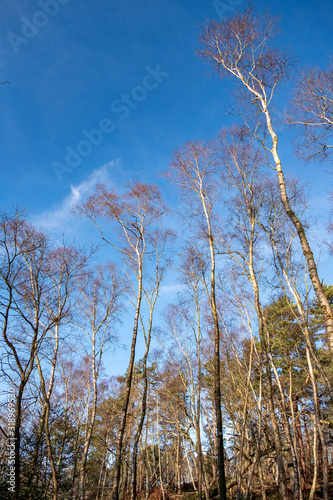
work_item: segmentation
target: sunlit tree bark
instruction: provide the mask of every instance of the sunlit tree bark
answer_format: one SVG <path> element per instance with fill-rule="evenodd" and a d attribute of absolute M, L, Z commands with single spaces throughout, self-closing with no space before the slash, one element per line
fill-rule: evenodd
<path fill-rule="evenodd" d="M 234 212 L 235 224 L 238 230 L 232 234 L 230 243 L 225 243 L 226 249 L 239 266 L 252 285 L 254 297 L 254 304 L 258 319 L 259 334 L 266 380 L 266 387 L 276 454 L 276 460 L 278 468 L 280 493 L 283 499 L 287 499 L 286 477 L 283 459 L 281 436 L 277 419 L 274 399 L 269 338 L 260 296 L 259 282 L 261 271 L 256 262 L 256 243 L 258 239 L 258 221 L 263 204 L 264 183 L 259 180 L 263 162 L 262 158 L 248 141 L 243 141 L 242 133 L 236 132 L 230 139 L 224 134 L 220 135 L 219 141 L 222 160 L 225 172 L 225 182 L 236 192 L 231 201 Z M 241 243 L 240 249 L 233 249 L 232 239 Z"/>
<path fill-rule="evenodd" d="M 303 253 L 306 259 L 310 278 L 315 292 L 324 313 L 326 332 L 332 354 L 333 352 L 333 314 L 319 278 L 317 267 L 304 225 L 292 206 L 289 197 L 278 146 L 278 138 L 272 117 L 272 101 L 280 81 L 287 75 L 291 60 L 287 54 L 277 48 L 274 43 L 276 31 L 276 21 L 266 14 L 257 13 L 250 5 L 245 11 L 221 22 L 210 21 L 202 31 L 200 55 L 212 64 L 221 77 L 229 76 L 238 82 L 240 90 L 237 95 L 240 112 L 243 116 L 245 125 L 249 132 L 255 136 L 265 151 L 267 160 L 269 153 L 272 159 L 271 167 L 275 170 L 278 180 L 281 201 L 285 211 L 297 232 Z"/>
<path fill-rule="evenodd" d="M 328 500 L 328 468 L 327 447 L 320 416 L 320 405 L 318 397 L 318 391 L 317 382 L 314 376 L 313 365 L 314 361 L 327 387 L 331 393 L 331 384 L 327 375 L 316 353 L 311 336 L 308 321 L 308 313 L 303 304 L 309 302 L 307 284 L 305 287 L 305 302 L 301 297 L 298 285 L 299 266 L 294 269 L 293 262 L 294 257 L 293 242 L 295 236 L 294 232 L 289 230 L 288 225 L 284 223 L 273 188 L 267 201 L 268 205 L 267 225 L 262 225 L 271 242 L 276 262 L 276 273 L 280 280 L 281 286 L 287 296 L 288 291 L 295 301 L 298 314 L 297 316 L 290 301 L 289 302 L 290 310 L 293 314 L 305 339 L 306 358 L 312 387 L 314 403 L 314 432 L 319 434 L 322 451 L 323 467 L 323 490 L 325 500 Z M 315 463 L 311 496 L 313 497 L 317 481 L 317 471 L 318 473 L 316 458 Z M 306 281 L 307 270 L 305 265 L 300 267 L 305 276 L 305 285 Z M 296 188 L 295 197 L 301 197 Z"/>
<path fill-rule="evenodd" d="M 153 250 L 155 258 L 155 269 L 150 280 L 148 280 L 148 285 L 144 287 L 143 291 L 149 310 L 149 319 L 147 329 L 140 313 L 140 319 L 146 347 L 143 360 L 143 392 L 141 400 L 141 415 L 134 439 L 132 455 L 132 499 L 136 500 L 137 484 L 137 459 L 139 444 L 147 410 L 148 376 L 147 364 L 151 341 L 154 311 L 160 288 L 160 285 L 164 274 L 169 264 L 168 259 L 165 258 L 165 246 L 172 236 L 171 232 L 156 231 L 151 240 Z"/>
<path fill-rule="evenodd" d="M 165 210 L 159 191 L 157 187 L 135 182 L 124 195 L 120 196 L 113 191 L 108 191 L 104 185 L 98 186 L 95 194 L 89 198 L 86 204 L 79 207 L 78 211 L 91 219 L 98 228 L 103 240 L 118 250 L 125 258 L 134 274 L 137 283 L 135 313 L 129 363 L 127 374 L 125 394 L 121 414 L 121 418 L 117 444 L 114 471 L 113 491 L 112 496 L 113 500 L 118 500 L 122 460 L 122 450 L 130 397 L 132 384 L 133 371 L 143 292 L 145 265 L 151 250 L 151 239 L 156 227 L 160 223 Z M 122 238 L 120 243 L 105 236 L 101 221 L 105 220 L 112 223 L 119 229 Z"/>
<path fill-rule="evenodd" d="M 79 297 L 77 305 L 77 317 L 72 323 L 85 333 L 83 342 L 79 341 L 90 362 L 92 379 L 92 399 L 87 409 L 87 419 L 85 427 L 85 432 L 83 450 L 80 460 L 78 498 L 82 499 L 86 497 L 85 492 L 85 476 L 87 459 L 95 424 L 98 401 L 98 381 L 104 353 L 116 343 L 116 334 L 114 330 L 114 325 L 121 312 L 121 301 L 124 290 L 124 284 L 119 277 L 113 264 L 106 264 L 88 272 L 83 276 L 80 285 Z"/>
<path fill-rule="evenodd" d="M 220 500 L 226 500 L 226 487 L 222 419 L 221 396 L 220 361 L 220 331 L 217 307 L 216 290 L 216 229 L 213 224 L 214 216 L 213 210 L 216 199 L 217 178 L 216 174 L 217 160 L 212 142 L 202 143 L 198 141 L 185 144 L 174 153 L 174 158 L 166 175 L 170 181 L 178 185 L 182 192 L 186 201 L 187 218 L 191 226 L 195 228 L 196 236 L 203 241 L 209 253 L 210 269 L 210 282 L 207 290 L 214 330 L 214 396 L 216 427 L 217 455 L 219 490 Z"/>

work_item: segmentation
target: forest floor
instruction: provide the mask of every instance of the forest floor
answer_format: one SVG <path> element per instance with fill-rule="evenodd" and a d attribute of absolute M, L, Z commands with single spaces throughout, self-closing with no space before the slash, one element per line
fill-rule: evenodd
<path fill-rule="evenodd" d="M 164 491 L 164 496 L 160 487 L 156 487 L 151 490 L 149 496 L 149 500 L 196 500 L 198 496 L 196 491 L 188 487 L 190 485 L 183 485 L 185 486 L 183 490 L 179 495 L 166 489 Z M 266 492 L 267 500 L 280 500 L 280 495 L 278 489 L 275 484 L 273 485 L 267 485 Z M 323 494 L 322 481 L 318 481 L 318 485 L 315 493 L 314 500 L 323 500 Z M 247 498 L 249 500 L 261 500 L 262 496 L 260 490 L 255 488 Z M 329 498 L 333 500 L 333 469 L 330 474 L 329 489 Z M 236 500 L 236 489 L 234 489 L 227 491 L 227 495 L 228 500 Z M 304 492 L 304 500 L 308 500 L 311 486 L 309 484 L 309 489 Z M 290 488 L 288 488 L 290 499 L 291 500 L 295 499 Z M 145 498 L 145 493 L 142 491 L 142 495 L 138 494 L 138 498 Z M 214 500 L 218 500 L 218 496 L 212 497 Z M 241 499 L 246 498 L 241 495 Z"/>

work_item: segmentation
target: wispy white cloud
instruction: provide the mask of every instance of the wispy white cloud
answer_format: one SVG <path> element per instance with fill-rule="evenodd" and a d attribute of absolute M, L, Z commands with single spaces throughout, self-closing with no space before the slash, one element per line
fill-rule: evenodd
<path fill-rule="evenodd" d="M 60 229 L 63 233 L 70 224 L 72 230 L 75 223 L 75 218 L 73 215 L 73 208 L 84 201 L 89 196 L 94 192 L 96 185 L 102 183 L 110 188 L 114 186 L 114 183 L 111 178 L 111 172 L 113 172 L 113 179 L 115 166 L 118 171 L 118 161 L 116 160 L 110 162 L 95 170 L 90 174 L 88 178 L 84 180 L 79 184 L 75 186 L 71 185 L 69 194 L 60 204 L 56 204 L 51 208 L 34 217 L 32 223 L 40 229 L 50 232 L 58 232 Z"/>
<path fill-rule="evenodd" d="M 185 285 L 184 285 L 180 283 L 176 283 L 174 284 L 166 285 L 162 285 L 160 288 L 160 294 L 171 294 L 175 295 L 179 292 L 183 292 L 181 291 L 185 290 Z"/>

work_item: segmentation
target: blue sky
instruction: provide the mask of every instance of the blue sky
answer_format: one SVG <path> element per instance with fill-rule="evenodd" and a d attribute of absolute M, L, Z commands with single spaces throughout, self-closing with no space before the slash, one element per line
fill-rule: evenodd
<path fill-rule="evenodd" d="M 6 0 L 0 4 L 0 81 L 10 81 L 0 88 L 0 157 L 3 206 L 18 205 L 29 209 L 32 220 L 56 237 L 63 231 L 69 239 L 90 240 L 95 234 L 88 225 L 71 219 L 70 207 L 93 191 L 96 182 L 103 182 L 121 188 L 133 178 L 160 185 L 167 198 L 171 199 L 165 182 L 158 174 L 167 167 L 172 151 L 186 140 L 211 137 L 222 127 L 230 124 L 235 120 L 224 112 L 230 93 L 230 84 L 208 75 L 210 69 L 195 55 L 201 26 L 209 19 L 227 16 L 247 6 L 245 0 L 227 0 L 219 2 L 199 0 L 125 0 L 120 2 L 103 0 Z M 332 46 L 333 3 L 329 0 L 291 0 L 272 1 L 254 0 L 255 6 L 281 16 L 281 45 L 290 48 L 302 64 L 325 65 Z M 290 130 L 283 128 L 280 141 L 286 172 L 298 176 L 307 184 L 312 204 L 319 214 L 327 214 L 329 206 L 327 199 L 332 177 L 325 171 L 330 165 L 306 165 L 292 158 Z M 281 101 L 279 109 L 284 112 L 288 103 Z"/>

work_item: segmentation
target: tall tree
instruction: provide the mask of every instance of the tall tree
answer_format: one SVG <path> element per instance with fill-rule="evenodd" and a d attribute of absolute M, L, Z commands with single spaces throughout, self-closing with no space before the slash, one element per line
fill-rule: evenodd
<path fill-rule="evenodd" d="M 132 500 L 136 500 L 137 482 L 137 458 L 140 440 L 147 410 L 148 384 L 148 374 L 149 370 L 147 366 L 152 336 L 153 320 L 156 303 L 158 297 L 163 276 L 169 264 L 169 260 L 165 254 L 165 247 L 174 235 L 169 231 L 157 230 L 151 237 L 151 246 L 153 254 L 155 269 L 152 269 L 151 275 L 146 280 L 147 284 L 143 288 L 143 293 L 145 297 L 149 312 L 149 316 L 148 325 L 145 325 L 143 316 L 140 313 L 140 320 L 146 347 L 143 359 L 142 373 L 143 383 L 143 392 L 141 400 L 141 414 L 134 440 L 132 455 Z"/>
<path fill-rule="evenodd" d="M 250 6 L 243 12 L 220 22 L 210 21 L 202 31 L 200 55 L 211 63 L 221 77 L 229 76 L 239 84 L 236 96 L 245 125 L 251 133 L 255 136 L 266 152 L 270 154 L 272 159 L 271 167 L 275 170 L 278 179 L 281 201 L 285 211 L 296 230 L 307 262 L 308 270 L 314 290 L 324 313 L 326 331 L 332 354 L 333 352 L 333 316 L 319 276 L 317 267 L 304 225 L 290 202 L 278 147 L 278 137 L 272 116 L 272 102 L 278 87 L 282 79 L 287 76 L 291 60 L 288 54 L 278 49 L 275 44 L 275 35 L 277 31 L 276 21 L 267 14 L 260 14 Z"/>
<path fill-rule="evenodd" d="M 35 369 L 38 356 L 51 332 L 55 332 L 70 310 L 70 294 L 72 280 L 78 268 L 77 260 L 69 258 L 72 252 L 60 249 L 54 250 L 48 237 L 28 223 L 23 213 L 16 211 L 12 214 L 2 213 L 0 224 L 0 291 L 0 309 L 2 333 L 2 366 L 5 367 L 4 375 L 16 388 L 16 406 L 13 436 L 15 444 L 15 487 L 13 493 L 13 499 L 19 499 L 21 494 L 20 451 L 21 427 L 24 408 L 24 394 L 30 378 Z M 48 396 L 44 390 L 44 395 L 48 400 Z"/>
<path fill-rule="evenodd" d="M 122 409 L 122 414 L 118 436 L 114 470 L 114 476 L 112 496 L 113 500 L 119 500 L 119 491 L 123 444 L 132 384 L 136 345 L 137 341 L 145 275 L 147 262 L 151 261 L 151 252 L 155 253 L 156 245 L 152 249 L 153 236 L 156 232 L 156 228 L 162 223 L 162 217 L 166 210 L 162 202 L 161 196 L 157 186 L 134 182 L 123 195 L 119 195 L 114 191 L 108 191 L 104 185 L 98 185 L 95 194 L 91 196 L 85 204 L 78 208 L 79 212 L 91 219 L 99 229 L 102 239 L 120 252 L 135 276 L 137 287 L 134 292 L 136 297 L 133 331 L 130 356 L 126 381 L 126 389 Z M 110 238 L 106 238 L 101 222 L 105 220 L 117 226 L 120 239 L 115 242 Z"/>
<path fill-rule="evenodd" d="M 187 143 L 176 151 L 169 169 L 166 174 L 167 178 L 181 189 L 186 206 L 186 217 L 195 235 L 204 245 L 208 251 L 210 266 L 210 282 L 207 291 L 207 297 L 209 302 L 214 330 L 214 394 L 216 425 L 217 453 L 219 490 L 220 500 L 226 500 L 226 487 L 224 457 L 221 398 L 220 359 L 220 331 L 217 307 L 216 288 L 216 265 L 217 243 L 217 232 L 214 222 L 214 207 L 217 196 L 217 178 L 216 174 L 217 164 L 216 152 L 212 142 L 202 142 L 198 141 Z"/>
<path fill-rule="evenodd" d="M 86 419 L 84 444 L 81 458 L 78 494 L 78 499 L 85 498 L 85 476 L 87 459 L 95 424 L 98 401 L 98 382 L 104 353 L 116 343 L 116 335 L 114 329 L 116 321 L 119 317 L 122 307 L 121 301 L 124 290 L 124 284 L 118 275 L 114 264 L 108 263 L 103 266 L 98 266 L 86 274 L 81 281 L 80 288 L 80 296 L 78 300 L 78 318 L 73 323 L 86 334 L 81 342 L 82 335 L 79 335 L 79 341 L 91 365 L 92 387 L 92 399 L 88 403 Z"/>
<path fill-rule="evenodd" d="M 268 402 L 272 423 L 273 436 L 276 453 L 276 459 L 278 470 L 280 493 L 283 499 L 287 499 L 286 478 L 283 457 L 281 434 L 279 428 L 274 397 L 269 337 L 264 315 L 259 283 L 262 272 L 263 263 L 258 264 L 256 258 L 258 242 L 260 242 L 258 233 L 259 229 L 258 222 L 264 201 L 265 183 L 260 175 L 264 160 L 250 141 L 245 140 L 241 131 L 235 131 L 230 138 L 224 133 L 219 135 L 219 148 L 224 171 L 224 178 L 226 183 L 234 192 L 228 204 L 232 207 L 233 229 L 224 245 L 231 257 L 235 260 L 239 267 L 239 271 L 247 277 L 252 286 L 254 297 L 254 305 L 258 320 L 260 344 L 265 372 Z"/>
<path fill-rule="evenodd" d="M 53 295 L 53 302 L 49 301 L 48 308 L 51 315 L 61 315 L 64 308 L 64 304 L 66 304 L 66 315 L 64 315 L 62 323 L 69 321 L 69 317 L 75 303 L 77 285 L 79 277 L 87 260 L 85 256 L 74 247 L 64 245 L 50 251 L 48 273 L 50 284 L 50 299 Z M 44 349 L 36 351 L 35 358 L 40 380 L 40 385 L 43 403 L 42 413 L 40 421 L 40 429 L 44 426 L 47 451 L 52 474 L 53 492 L 53 497 L 56 500 L 58 496 L 58 476 L 51 444 L 51 432 L 50 428 L 51 402 L 55 381 L 56 368 L 58 360 L 59 347 L 62 340 L 60 331 L 61 325 L 58 321 L 50 331 L 48 343 L 52 345 L 52 349 L 49 357 Z M 35 451 L 35 459 L 38 455 L 38 439 Z M 30 477 L 33 478 L 34 472 Z M 46 375 L 49 369 L 50 373 Z"/>
<path fill-rule="evenodd" d="M 301 74 L 296 83 L 294 94 L 292 114 L 290 118 L 291 123 L 296 125 L 299 133 L 298 150 L 301 157 L 309 160 L 313 159 L 320 160 L 332 159 L 333 139 L 332 135 L 333 129 L 333 61 L 331 58 L 327 68 L 323 70 L 316 68 L 301 70 Z"/>
<path fill-rule="evenodd" d="M 203 459 L 201 437 L 201 396 L 203 381 L 201 358 L 202 326 L 202 308 L 206 293 L 202 275 L 205 265 L 202 258 L 197 254 L 196 249 L 188 248 L 181 264 L 181 281 L 184 286 L 184 290 L 175 303 L 169 305 L 163 315 L 165 326 L 161 328 L 160 342 L 162 343 L 166 356 L 166 362 L 177 374 L 179 380 L 183 384 L 184 390 L 188 395 L 186 415 L 196 434 L 196 442 L 195 447 L 196 455 L 196 464 L 198 483 L 198 496 L 201 500 L 203 487 L 208 497 L 207 487 L 203 480 Z M 179 454 L 177 450 L 177 463 L 179 463 Z M 180 485 L 178 479 L 178 491 L 180 491 Z"/>

